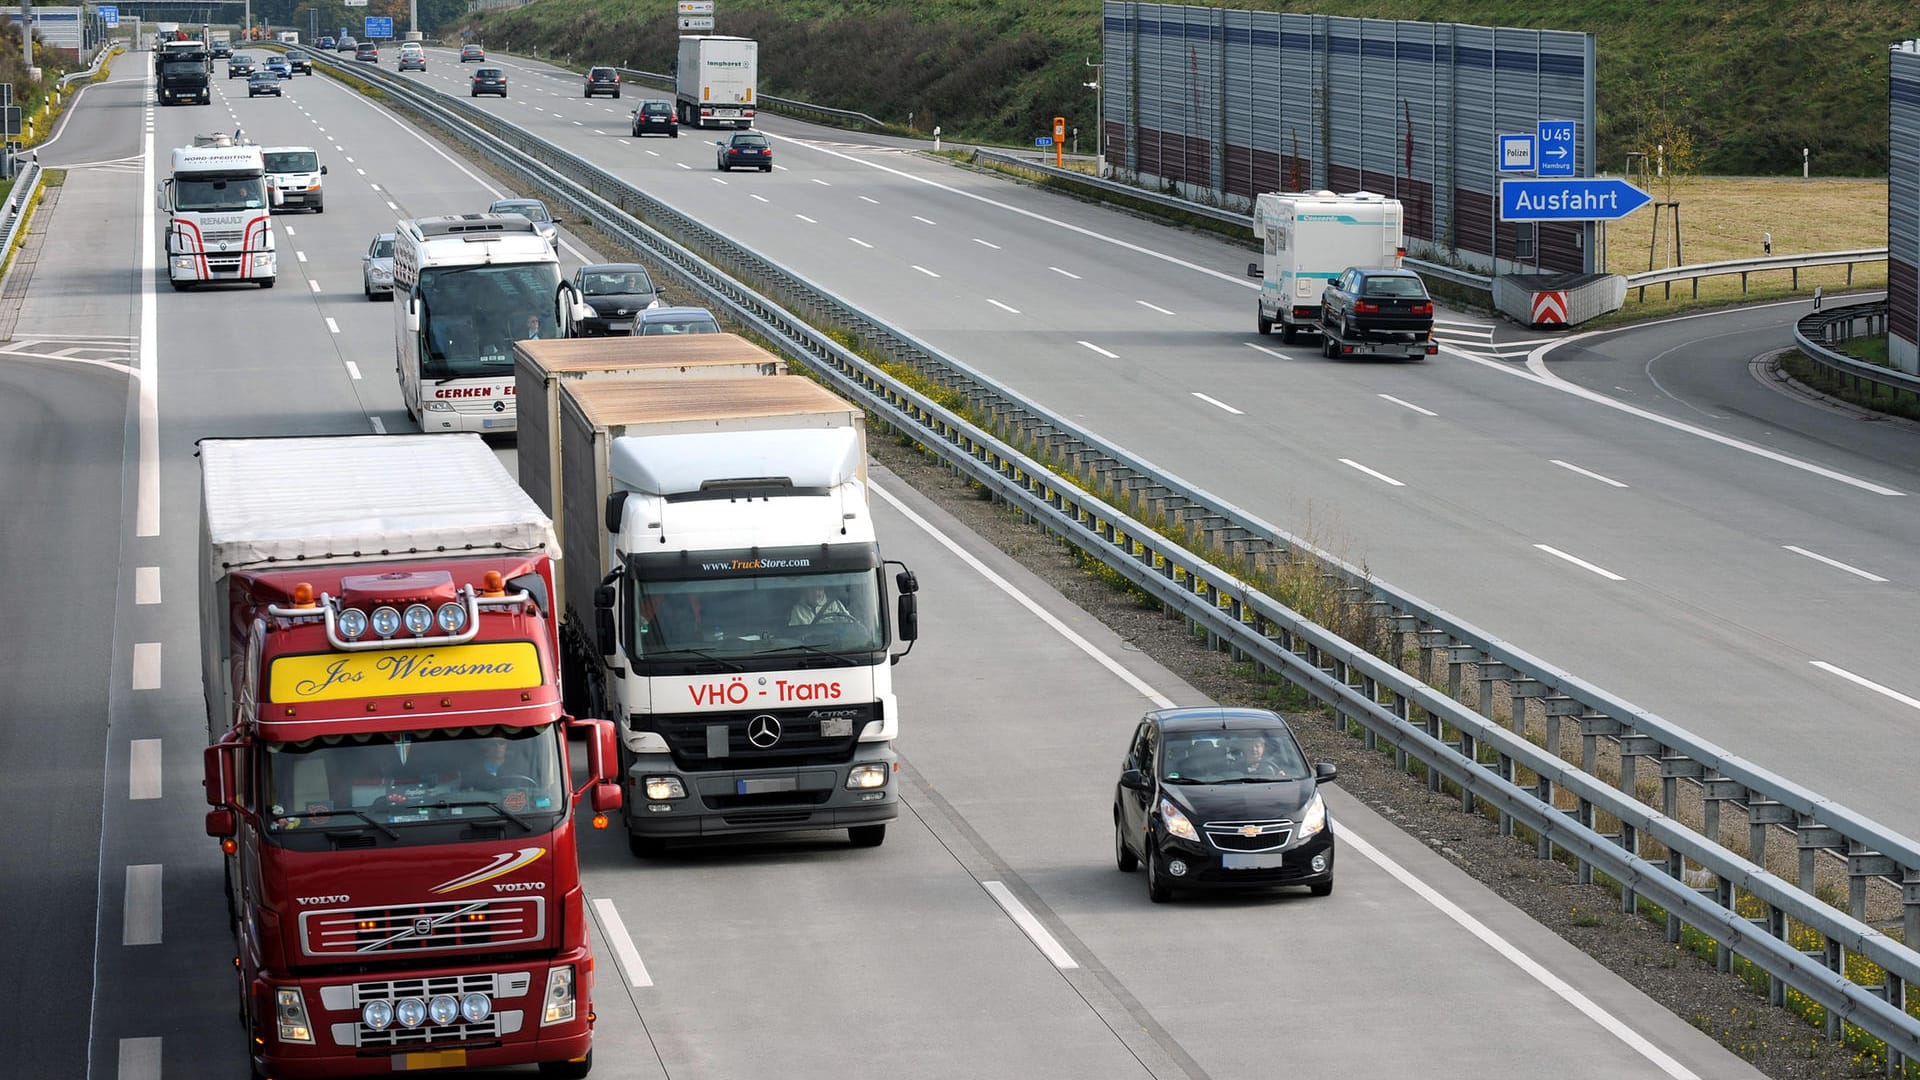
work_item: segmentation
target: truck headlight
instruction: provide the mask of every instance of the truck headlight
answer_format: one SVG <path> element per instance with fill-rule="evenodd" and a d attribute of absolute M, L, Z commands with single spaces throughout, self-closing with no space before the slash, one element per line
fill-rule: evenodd
<path fill-rule="evenodd" d="M 575 970 L 571 964 L 550 968 L 542 1022 L 543 1026 L 573 1020 L 576 1011 Z"/>
<path fill-rule="evenodd" d="M 643 783 L 647 799 L 654 801 L 686 798 L 686 792 L 680 778 L 671 776 L 653 776 L 645 778 Z"/>
<path fill-rule="evenodd" d="M 460 1003 L 450 995 L 441 994 L 434 997 L 428 1004 L 429 1015 L 435 1025 L 444 1027 L 450 1025 L 460 1016 Z"/>
<path fill-rule="evenodd" d="M 1163 798 L 1160 803 L 1159 810 L 1168 832 L 1174 836 L 1192 841 L 1198 841 L 1197 832 L 1183 812 L 1168 800 Z"/>
<path fill-rule="evenodd" d="M 401 1026 L 410 1029 L 419 1027 L 426 1021 L 427 1009 L 426 1004 L 418 998 L 411 997 L 399 1000 L 395 1006 L 395 1017 Z"/>
<path fill-rule="evenodd" d="M 364 1026 L 375 1031 L 382 1031 L 390 1027 L 394 1020 L 394 1010 L 392 1004 L 385 1000 L 377 999 L 368 1003 L 362 1010 L 362 1021 Z"/>
<path fill-rule="evenodd" d="M 1326 806 L 1323 798 L 1317 791 L 1303 811 L 1301 823 L 1296 833 L 1296 842 L 1306 840 L 1318 834 L 1325 829 L 1327 822 Z"/>
<path fill-rule="evenodd" d="M 884 787 L 888 778 L 888 769 L 885 764 L 877 763 L 855 765 L 850 771 L 845 786 L 849 789 L 870 789 Z"/>
<path fill-rule="evenodd" d="M 173 259 L 173 268 L 181 270 L 190 270 L 194 268 L 194 261 L 192 257 L 177 257 Z"/>
<path fill-rule="evenodd" d="M 473 992 L 466 995 L 461 999 L 461 1014 L 468 1022 L 476 1024 L 483 1022 L 491 1015 L 491 1001 L 484 993 Z"/>
<path fill-rule="evenodd" d="M 308 1019 L 301 990 L 296 988 L 276 988 L 275 993 L 275 1007 L 278 1035 L 281 1042 L 292 1043 L 313 1044 L 314 1040 Z"/>

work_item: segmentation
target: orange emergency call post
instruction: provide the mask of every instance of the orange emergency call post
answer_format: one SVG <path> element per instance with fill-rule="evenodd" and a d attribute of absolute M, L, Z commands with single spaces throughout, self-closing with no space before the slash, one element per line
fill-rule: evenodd
<path fill-rule="evenodd" d="M 1053 120 L 1052 138 L 1056 153 L 1056 167 L 1064 168 L 1064 145 L 1066 137 L 1066 123 L 1065 118 L 1056 116 Z"/>

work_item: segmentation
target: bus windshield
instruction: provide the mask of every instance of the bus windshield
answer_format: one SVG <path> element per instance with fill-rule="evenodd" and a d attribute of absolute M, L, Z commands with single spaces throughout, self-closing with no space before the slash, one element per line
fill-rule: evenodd
<path fill-rule="evenodd" d="M 264 179 L 259 177 L 224 179 L 198 179 L 176 178 L 173 187 L 174 210 L 192 212 L 210 212 L 261 209 L 268 204 Z"/>
<path fill-rule="evenodd" d="M 422 303 L 421 377 L 426 380 L 510 375 L 512 342 L 532 337 L 556 337 L 555 298 L 561 279 L 556 262 L 516 263 L 422 270 L 417 290 Z"/>

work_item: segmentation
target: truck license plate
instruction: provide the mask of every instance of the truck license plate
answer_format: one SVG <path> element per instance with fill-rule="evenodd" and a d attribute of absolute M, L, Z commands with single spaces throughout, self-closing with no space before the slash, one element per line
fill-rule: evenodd
<path fill-rule="evenodd" d="M 407 1053 L 398 1056 L 398 1071 L 405 1071 L 464 1067 L 466 1063 L 466 1051 L 462 1049 L 449 1049 L 451 1050 Z"/>
<path fill-rule="evenodd" d="M 821 720 L 821 728 L 820 733 L 822 737 L 844 737 L 852 734 L 852 720 L 849 716 L 841 718 L 825 718 Z"/>
<path fill-rule="evenodd" d="M 487 419 L 483 418 L 483 428 L 492 428 L 495 422 L 491 419 Z"/>
<path fill-rule="evenodd" d="M 736 779 L 736 794 L 743 795 L 791 792 L 797 790 L 797 778 L 790 776 L 783 777 L 748 779 Z"/>
<path fill-rule="evenodd" d="M 1223 868 L 1228 870 L 1245 869 L 1277 869 L 1283 865 L 1283 853 L 1224 853 L 1222 857 Z"/>

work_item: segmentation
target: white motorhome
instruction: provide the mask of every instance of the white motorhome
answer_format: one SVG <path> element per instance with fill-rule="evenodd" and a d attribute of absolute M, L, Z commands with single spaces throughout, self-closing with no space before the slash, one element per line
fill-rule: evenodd
<path fill-rule="evenodd" d="M 1262 242 L 1263 262 L 1249 265 L 1249 275 L 1262 281 L 1257 304 L 1257 329 L 1264 337 L 1278 324 L 1283 341 L 1291 343 L 1300 330 L 1319 331 L 1323 294 L 1328 284 L 1351 266 L 1370 269 L 1399 268 L 1404 256 L 1403 205 L 1396 199 L 1368 192 L 1344 194 L 1322 191 L 1310 193 L 1263 193 L 1257 197 L 1253 225 L 1255 236 Z"/>
<path fill-rule="evenodd" d="M 751 39 L 726 36 L 685 36 L 680 38 L 675 86 L 680 123 L 694 127 L 750 127 L 754 119 L 757 72 L 757 42 Z"/>
<path fill-rule="evenodd" d="M 279 199 L 266 181 L 261 148 L 252 144 L 218 145 L 220 139 L 195 139 L 213 144 L 173 149 L 170 176 L 162 182 L 157 198 L 158 208 L 169 214 L 165 243 L 169 278 L 176 291 L 204 283 L 250 281 L 271 289 L 277 273 L 275 238 L 269 210 Z"/>
<path fill-rule="evenodd" d="M 393 256 L 393 282 L 397 373 L 405 408 L 425 432 L 470 431 L 501 434 L 515 430 L 513 342 L 526 338 L 571 337 L 580 305 L 571 285 L 562 279 L 557 254 L 528 219 L 517 215 L 467 214 L 404 220 L 396 226 Z"/>

